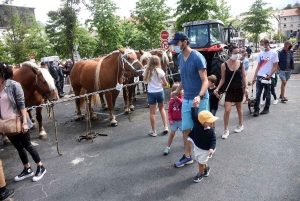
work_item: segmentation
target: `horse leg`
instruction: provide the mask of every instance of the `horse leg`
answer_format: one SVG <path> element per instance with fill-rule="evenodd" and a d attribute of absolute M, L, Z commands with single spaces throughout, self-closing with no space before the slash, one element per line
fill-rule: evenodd
<path fill-rule="evenodd" d="M 131 86 L 129 87 L 129 91 L 131 91 L 131 97 L 133 97 L 133 100 L 137 101 L 135 90 L 136 85 Z"/>
<path fill-rule="evenodd" d="M 122 89 L 123 91 L 124 106 L 124 112 L 125 114 L 129 114 L 130 112 L 128 99 L 129 97 L 128 98 L 129 92 L 128 94 L 127 91 L 128 89 L 128 93 L 130 89 L 129 90 L 128 86 L 126 91 L 126 87 Z"/>
<path fill-rule="evenodd" d="M 108 110 L 106 109 L 108 108 L 106 103 L 104 99 L 104 93 L 100 93 L 99 95 L 102 109 Z"/>
<path fill-rule="evenodd" d="M 105 92 L 105 96 L 108 106 L 109 113 L 110 123 L 111 126 L 117 126 L 117 122 L 115 117 L 114 114 L 114 106 L 112 98 L 112 91 L 107 91 L 109 92 Z"/>
<path fill-rule="evenodd" d="M 33 124 L 33 128 L 36 128 L 37 127 L 35 121 L 36 120 L 32 117 L 31 110 L 28 110 L 28 114 L 30 119 Z"/>
<path fill-rule="evenodd" d="M 78 119 L 77 117 L 76 121 L 83 120 L 84 118 L 82 115 L 80 105 L 81 100 L 82 99 L 78 98 L 76 100 L 75 98 L 76 108 L 77 115 Z M 81 88 L 76 88 L 78 87 L 74 88 L 74 90 L 75 96 L 79 96 L 80 94 L 80 92 Z"/>
<path fill-rule="evenodd" d="M 137 85 L 133 85 L 137 87 L 137 95 L 140 95 L 140 91 L 139 84 L 138 82 Z"/>
<path fill-rule="evenodd" d="M 134 111 L 134 107 L 132 101 L 133 94 L 135 91 L 135 87 L 136 85 L 132 86 L 130 86 L 129 89 L 129 104 L 128 102 L 130 111 Z"/>
<path fill-rule="evenodd" d="M 91 120 L 95 120 L 98 119 L 97 115 L 93 112 L 93 110 L 91 106 L 91 102 L 92 96 L 90 96 L 88 97 L 89 101 L 89 104 L 88 105 L 90 114 L 90 118 Z"/>
<path fill-rule="evenodd" d="M 42 123 L 42 108 L 36 108 L 36 118 L 38 122 L 39 126 L 39 137 L 40 139 L 44 139 L 47 138 L 47 134 L 44 129 Z"/>

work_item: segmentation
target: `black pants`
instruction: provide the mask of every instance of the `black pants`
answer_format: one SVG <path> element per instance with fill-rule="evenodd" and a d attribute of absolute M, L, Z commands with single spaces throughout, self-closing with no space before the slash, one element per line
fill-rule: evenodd
<path fill-rule="evenodd" d="M 8 136 L 9 139 L 13 145 L 14 145 L 18 152 L 23 164 L 25 165 L 25 164 L 29 163 L 29 162 L 26 151 L 24 150 L 26 149 L 32 157 L 35 162 L 35 163 L 39 163 L 41 160 L 37 151 L 33 145 L 32 145 L 30 140 L 30 136 L 29 132 L 28 132 L 24 134 L 22 133 L 15 136 Z"/>
<path fill-rule="evenodd" d="M 59 79 L 55 80 L 55 85 L 57 89 L 59 94 L 62 94 L 61 84 Z"/>
<path fill-rule="evenodd" d="M 274 100 L 277 100 L 277 97 L 275 92 L 275 88 L 274 84 L 271 84 L 271 86 L 270 91 L 274 98 Z M 263 100 L 265 100 L 266 96 L 265 92 L 263 95 Z"/>

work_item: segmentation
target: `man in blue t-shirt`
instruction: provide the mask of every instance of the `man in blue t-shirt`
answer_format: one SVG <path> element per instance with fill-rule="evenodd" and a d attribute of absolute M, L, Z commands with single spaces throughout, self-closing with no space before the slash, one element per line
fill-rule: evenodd
<path fill-rule="evenodd" d="M 208 88 L 208 82 L 206 68 L 206 61 L 202 54 L 190 48 L 189 43 L 189 39 L 185 33 L 181 32 L 176 32 L 173 39 L 169 44 L 174 46 L 174 50 L 178 53 L 180 53 L 178 56 L 178 62 L 180 67 L 181 81 L 179 86 L 176 91 L 172 92 L 171 96 L 176 97 L 183 88 L 184 92 L 184 99 L 182 105 L 182 127 L 184 139 L 184 150 L 185 154 L 183 156 L 179 161 L 175 162 L 175 167 L 181 167 L 187 164 L 194 163 L 191 154 L 191 145 L 187 139 L 190 132 L 194 125 L 192 118 L 191 109 L 193 107 L 198 107 L 199 114 L 203 110 L 209 110 L 209 95 L 207 90 Z"/>

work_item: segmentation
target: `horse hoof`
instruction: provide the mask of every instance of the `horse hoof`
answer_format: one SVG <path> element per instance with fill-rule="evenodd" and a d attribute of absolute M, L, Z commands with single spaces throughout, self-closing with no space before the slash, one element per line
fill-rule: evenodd
<path fill-rule="evenodd" d="M 97 120 L 98 118 L 98 117 L 96 114 L 92 114 L 90 118 L 92 119 L 90 120 Z"/>
<path fill-rule="evenodd" d="M 131 106 L 130 107 L 131 112 L 132 111 L 136 110 L 135 109 L 133 105 Z"/>
<path fill-rule="evenodd" d="M 110 123 L 111 126 L 114 127 L 115 127 L 119 125 L 116 123 Z"/>
<path fill-rule="evenodd" d="M 11 143 L 9 139 L 7 138 L 3 140 L 4 145 L 5 144 L 7 144 Z"/>
<path fill-rule="evenodd" d="M 35 123 L 34 122 L 32 128 L 35 129 L 37 128 L 37 124 Z"/>
<path fill-rule="evenodd" d="M 46 139 L 47 137 L 47 133 L 44 131 L 40 131 L 39 135 L 39 139 Z"/>
<path fill-rule="evenodd" d="M 84 117 L 79 117 L 74 120 L 76 121 L 81 121 L 85 119 Z"/>

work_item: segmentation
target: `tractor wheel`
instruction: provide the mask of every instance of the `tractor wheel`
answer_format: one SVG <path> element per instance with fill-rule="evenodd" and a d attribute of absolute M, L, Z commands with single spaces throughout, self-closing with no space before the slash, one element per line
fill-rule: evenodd
<path fill-rule="evenodd" d="M 217 84 L 218 84 L 221 78 L 221 65 L 225 62 L 222 59 L 218 58 L 213 58 L 212 62 L 211 63 L 211 70 L 210 74 L 212 74 L 216 76 L 217 78 Z"/>

